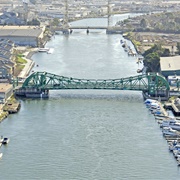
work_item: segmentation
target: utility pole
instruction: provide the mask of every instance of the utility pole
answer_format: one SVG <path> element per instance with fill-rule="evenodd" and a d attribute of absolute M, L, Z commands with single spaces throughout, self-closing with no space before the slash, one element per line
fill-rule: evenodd
<path fill-rule="evenodd" d="M 110 4 L 110 0 L 108 0 L 107 10 L 108 22 L 108 29 L 110 26 L 110 19 L 111 13 Z"/>
<path fill-rule="evenodd" d="M 111 21 L 110 23 L 111 10 L 110 5 L 110 0 L 108 0 L 107 9 L 107 19 L 108 23 L 107 21 L 107 27 L 106 32 L 107 34 L 111 34 L 112 32 L 112 28 L 110 27 L 111 23 L 110 25 Z"/>
<path fill-rule="evenodd" d="M 65 34 L 69 34 L 69 30 L 68 19 L 68 0 L 63 1 L 65 2 L 65 8 L 63 22 L 63 33 Z"/>
<path fill-rule="evenodd" d="M 28 12 L 28 1 L 27 0 L 23 0 L 23 4 L 24 16 L 24 20 L 27 25 Z"/>

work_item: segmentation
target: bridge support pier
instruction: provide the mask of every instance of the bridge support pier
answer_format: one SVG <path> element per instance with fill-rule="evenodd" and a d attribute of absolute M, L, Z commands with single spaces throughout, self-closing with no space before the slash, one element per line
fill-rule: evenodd
<path fill-rule="evenodd" d="M 69 29 L 63 29 L 62 32 L 64 34 L 70 34 Z"/>
<path fill-rule="evenodd" d="M 27 89 L 16 89 L 14 93 L 15 93 L 16 96 L 20 96 L 30 98 L 48 98 L 49 96 L 49 90 L 43 90 L 34 88 L 30 89 L 29 88 Z"/>
<path fill-rule="evenodd" d="M 167 90 L 163 92 L 161 91 L 162 92 L 157 92 L 154 94 L 152 94 L 147 91 L 143 91 L 142 94 L 144 99 L 153 99 L 157 100 L 166 101 L 169 99 L 169 91 Z"/>

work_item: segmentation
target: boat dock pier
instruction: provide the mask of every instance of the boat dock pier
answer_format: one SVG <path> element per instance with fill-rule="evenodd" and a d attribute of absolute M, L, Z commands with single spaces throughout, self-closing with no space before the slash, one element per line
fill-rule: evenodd
<path fill-rule="evenodd" d="M 136 50 L 134 50 L 129 46 L 128 46 L 126 41 L 124 41 L 120 40 L 120 41 L 122 45 L 122 46 L 126 52 L 127 52 L 129 56 L 135 56 L 138 54 L 134 51 Z"/>
<path fill-rule="evenodd" d="M 4 105 L 3 110 L 4 111 L 10 113 L 8 114 L 17 113 L 18 112 L 21 106 L 20 102 L 14 99 L 12 100 L 14 101 L 6 101 L 8 102 Z"/>
<path fill-rule="evenodd" d="M 157 100 L 147 99 L 145 102 L 146 105 L 155 117 L 155 119 L 160 126 L 162 133 L 163 137 L 166 139 L 168 146 L 170 152 L 172 152 L 177 162 L 177 165 L 180 166 L 180 118 L 175 117 L 172 110 L 166 110 L 167 105 L 168 106 L 172 107 L 176 105 L 173 103 L 165 103 L 165 105 L 158 101 Z"/>
<path fill-rule="evenodd" d="M 166 110 L 167 109 L 168 109 L 172 110 L 175 115 L 178 116 L 180 115 L 180 104 L 176 104 L 174 100 L 173 100 L 170 102 L 165 103 Z"/>

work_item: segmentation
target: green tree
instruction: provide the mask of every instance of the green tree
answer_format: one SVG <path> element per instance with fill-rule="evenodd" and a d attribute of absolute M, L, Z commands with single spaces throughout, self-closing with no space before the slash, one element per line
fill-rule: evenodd
<path fill-rule="evenodd" d="M 160 57 L 158 53 L 156 52 L 155 52 L 148 54 L 144 59 L 144 65 L 147 66 L 149 71 L 154 72 L 158 72 L 159 71 L 160 63 Z"/>
<path fill-rule="evenodd" d="M 170 50 L 166 48 L 165 48 L 161 56 L 163 57 L 167 57 L 170 56 Z"/>
<path fill-rule="evenodd" d="M 144 52 L 143 57 L 144 55 L 144 65 L 148 67 L 148 70 L 146 71 L 151 72 L 157 72 L 159 71 L 160 63 L 160 57 L 163 56 L 168 56 L 170 53 L 169 49 L 167 49 L 161 48 L 163 47 L 159 44 L 155 44 L 155 45 L 151 47 L 151 48 Z"/>
<path fill-rule="evenodd" d="M 143 18 L 140 22 L 140 26 L 143 28 L 147 28 L 147 20 Z"/>
<path fill-rule="evenodd" d="M 154 45 L 149 49 L 144 52 L 143 55 L 144 56 L 146 57 L 147 55 L 154 52 L 158 52 L 159 55 L 161 55 L 163 51 L 162 46 L 160 44 L 156 44 Z"/>
<path fill-rule="evenodd" d="M 60 22 L 61 21 L 57 18 L 54 18 L 51 24 L 53 26 L 58 26 Z"/>
<path fill-rule="evenodd" d="M 27 24 L 28 25 L 32 25 L 39 26 L 40 25 L 40 21 L 36 20 L 38 19 L 33 19 L 32 21 L 28 21 Z"/>

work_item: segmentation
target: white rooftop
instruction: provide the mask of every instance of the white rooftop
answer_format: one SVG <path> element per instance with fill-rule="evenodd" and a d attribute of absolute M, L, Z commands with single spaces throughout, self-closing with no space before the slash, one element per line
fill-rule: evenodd
<path fill-rule="evenodd" d="M 180 70 L 180 56 L 173 56 L 171 57 L 160 57 L 160 63 L 161 71 L 167 71 Z"/>

